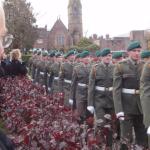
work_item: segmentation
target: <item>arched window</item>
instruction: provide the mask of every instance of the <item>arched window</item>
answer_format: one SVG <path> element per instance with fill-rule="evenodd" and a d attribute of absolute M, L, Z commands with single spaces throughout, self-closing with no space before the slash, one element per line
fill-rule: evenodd
<path fill-rule="evenodd" d="M 57 45 L 59 46 L 63 46 L 65 43 L 64 39 L 65 39 L 63 35 L 58 35 L 57 38 Z"/>

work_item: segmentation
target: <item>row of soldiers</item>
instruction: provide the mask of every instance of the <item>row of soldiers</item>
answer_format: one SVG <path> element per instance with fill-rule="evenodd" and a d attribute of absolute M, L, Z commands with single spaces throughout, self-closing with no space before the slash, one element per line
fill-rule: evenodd
<path fill-rule="evenodd" d="M 120 133 L 121 139 L 125 139 L 132 144 L 133 140 L 133 128 L 135 135 L 135 140 L 136 144 L 141 147 L 148 147 L 148 137 L 147 133 L 150 134 L 150 130 L 149 126 L 150 122 L 149 111 L 149 105 L 150 75 L 150 65 L 149 61 L 150 55 L 150 51 L 146 50 L 142 50 L 140 43 L 138 41 L 134 41 L 129 44 L 127 50 L 128 58 L 123 58 L 123 52 L 117 52 L 111 53 L 111 50 L 107 48 L 96 52 L 96 57 L 90 56 L 89 51 L 84 51 L 80 53 L 76 54 L 74 50 L 69 51 L 69 52 L 62 56 L 59 52 L 56 53 L 53 51 L 50 53 L 38 51 L 34 51 L 33 57 L 29 61 L 29 68 L 33 81 L 34 82 L 43 85 L 46 89 L 46 91 L 51 93 L 55 98 L 58 93 L 64 94 L 64 106 L 72 106 L 73 109 L 76 109 L 80 117 L 85 118 L 86 111 L 88 110 L 90 113 L 95 115 L 96 120 L 101 120 L 101 122 L 105 122 L 105 115 L 108 114 L 112 115 L 115 114 L 120 122 Z M 106 143 L 111 150 L 112 144 L 112 134 L 110 133 L 109 141 Z M 121 149 L 128 149 L 127 144 L 122 141 Z"/>

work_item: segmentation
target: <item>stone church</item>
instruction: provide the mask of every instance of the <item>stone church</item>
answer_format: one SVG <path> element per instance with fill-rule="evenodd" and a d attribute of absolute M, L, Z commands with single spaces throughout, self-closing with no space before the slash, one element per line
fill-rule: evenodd
<path fill-rule="evenodd" d="M 61 19 L 59 17 L 57 20 L 50 31 L 47 30 L 47 26 L 44 27 L 46 28 L 37 28 L 38 34 L 39 35 L 37 40 L 34 45 L 34 48 L 55 49 L 67 49 L 77 44 L 83 36 L 82 17 L 82 5 L 80 0 L 69 0 L 68 9 L 68 28 L 64 25 Z"/>

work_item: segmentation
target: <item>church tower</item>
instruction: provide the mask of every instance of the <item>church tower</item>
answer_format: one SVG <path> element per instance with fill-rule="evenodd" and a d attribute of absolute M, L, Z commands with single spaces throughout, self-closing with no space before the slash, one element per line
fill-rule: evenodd
<path fill-rule="evenodd" d="M 82 8 L 81 1 L 79 0 L 69 0 L 68 11 L 68 29 L 73 41 L 73 45 L 76 45 L 80 40 L 83 36 L 82 21 Z"/>

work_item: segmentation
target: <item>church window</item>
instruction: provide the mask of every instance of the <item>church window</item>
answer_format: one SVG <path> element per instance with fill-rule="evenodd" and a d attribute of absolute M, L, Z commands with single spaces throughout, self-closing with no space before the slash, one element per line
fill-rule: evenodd
<path fill-rule="evenodd" d="M 65 44 L 64 41 L 64 36 L 63 35 L 59 35 L 57 38 L 57 45 L 63 46 Z"/>

